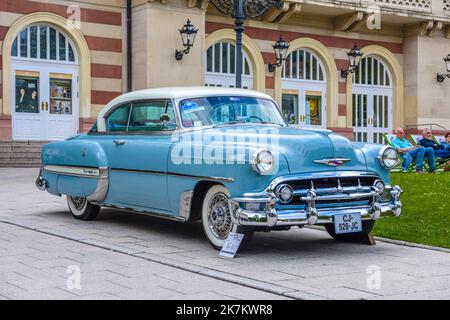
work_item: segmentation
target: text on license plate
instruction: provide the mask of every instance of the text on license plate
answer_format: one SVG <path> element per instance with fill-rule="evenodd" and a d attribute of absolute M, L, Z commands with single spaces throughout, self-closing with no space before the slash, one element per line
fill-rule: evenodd
<path fill-rule="evenodd" d="M 360 213 L 351 213 L 347 214 L 340 214 L 334 215 L 335 231 L 336 234 L 338 234 L 360 232 L 362 231 L 362 222 Z"/>

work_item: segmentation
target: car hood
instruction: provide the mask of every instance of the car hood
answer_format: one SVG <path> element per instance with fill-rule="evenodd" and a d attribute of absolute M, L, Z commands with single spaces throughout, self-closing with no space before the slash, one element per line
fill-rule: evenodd
<path fill-rule="evenodd" d="M 237 125 L 220 127 L 207 130 L 209 135 L 218 135 L 223 134 L 235 136 L 232 143 L 235 146 L 246 139 L 248 147 L 256 149 L 264 145 L 264 139 L 267 139 L 267 145 L 269 150 L 275 153 L 279 151 L 279 155 L 285 158 L 288 164 L 289 170 L 292 173 L 316 172 L 342 170 L 367 171 L 367 165 L 365 157 L 363 153 L 359 148 L 355 148 L 349 139 L 328 130 L 313 130 L 295 127 L 284 127 Z M 343 159 L 348 160 L 338 166 L 334 166 L 315 162 L 328 159 Z"/>

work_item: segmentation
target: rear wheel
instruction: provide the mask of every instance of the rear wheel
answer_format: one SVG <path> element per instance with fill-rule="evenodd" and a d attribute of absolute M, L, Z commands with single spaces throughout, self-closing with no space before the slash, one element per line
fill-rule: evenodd
<path fill-rule="evenodd" d="M 206 193 L 203 199 L 202 210 L 202 221 L 204 232 L 209 242 L 215 249 L 220 250 L 223 246 L 230 232 L 245 234 L 241 243 L 240 248 L 241 249 L 245 248 L 251 240 L 253 235 L 253 229 L 248 227 L 238 226 L 232 223 L 231 216 L 228 205 L 229 192 L 223 185 L 213 185 Z"/>
<path fill-rule="evenodd" d="M 98 215 L 100 210 L 100 206 L 95 205 L 91 203 L 84 197 L 77 197 L 67 196 L 67 200 L 69 209 L 72 216 L 77 219 L 82 220 L 86 220 L 88 221 L 95 220 Z"/>
<path fill-rule="evenodd" d="M 352 233 L 340 234 L 336 234 L 334 224 L 326 224 L 325 227 L 326 230 L 335 240 L 345 242 L 360 242 L 366 238 L 370 233 L 371 232 L 375 222 L 374 220 L 363 220 L 362 223 L 362 232 Z"/>

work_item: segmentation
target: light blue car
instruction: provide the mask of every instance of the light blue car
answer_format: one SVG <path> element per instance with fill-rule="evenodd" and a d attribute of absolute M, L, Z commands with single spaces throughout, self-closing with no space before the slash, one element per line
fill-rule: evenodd
<path fill-rule="evenodd" d="M 354 242 L 360 241 L 369 234 L 376 220 L 385 216 L 397 216 L 401 215 L 400 187 L 390 185 L 390 171 L 398 162 L 397 152 L 391 147 L 373 144 L 355 143 L 330 131 L 305 129 L 289 126 L 283 118 L 275 101 L 268 95 L 254 91 L 234 89 L 195 87 L 150 89 L 125 94 L 111 101 L 100 113 L 96 123 L 90 131 L 61 141 L 44 145 L 42 149 L 42 167 L 36 183 L 38 188 L 58 196 L 66 195 L 70 212 L 76 219 L 91 220 L 96 218 L 102 206 L 122 209 L 183 222 L 201 220 L 205 235 L 214 248 L 220 249 L 231 232 L 244 234 L 243 245 L 247 244 L 255 231 L 287 230 L 294 226 L 323 225 L 335 240 Z"/>

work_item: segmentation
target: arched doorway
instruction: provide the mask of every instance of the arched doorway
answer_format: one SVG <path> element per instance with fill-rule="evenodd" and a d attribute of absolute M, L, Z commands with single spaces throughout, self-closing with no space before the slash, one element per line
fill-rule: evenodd
<path fill-rule="evenodd" d="M 11 88 L 12 137 L 16 140 L 61 140 L 78 132 L 79 120 L 79 83 L 78 76 L 79 72 L 78 53 L 72 40 L 63 32 L 57 28 L 43 23 L 35 23 L 29 25 L 18 32 L 11 46 Z"/>
<path fill-rule="evenodd" d="M 228 87 L 232 88 L 235 87 L 236 61 L 236 47 L 232 42 L 226 41 L 219 41 L 210 46 L 207 50 L 206 55 L 206 61 L 205 86 Z M 253 89 L 253 77 L 252 66 L 247 54 L 243 49 L 243 61 L 242 88 L 249 89 Z"/>
<path fill-rule="evenodd" d="M 322 128 L 326 128 L 327 124 L 326 116 L 327 94 L 327 80 L 322 61 L 319 58 L 313 51 L 306 49 L 298 49 L 291 52 L 287 57 L 281 73 L 282 101 L 282 112 L 288 122 L 301 125 L 307 127 Z"/>
<path fill-rule="evenodd" d="M 375 56 L 369 55 L 361 60 L 360 64 L 357 71 L 353 76 L 352 95 L 352 123 L 355 141 L 375 143 L 383 144 L 383 134 L 392 132 L 393 126 L 393 87 L 391 74 L 385 62 Z"/>

